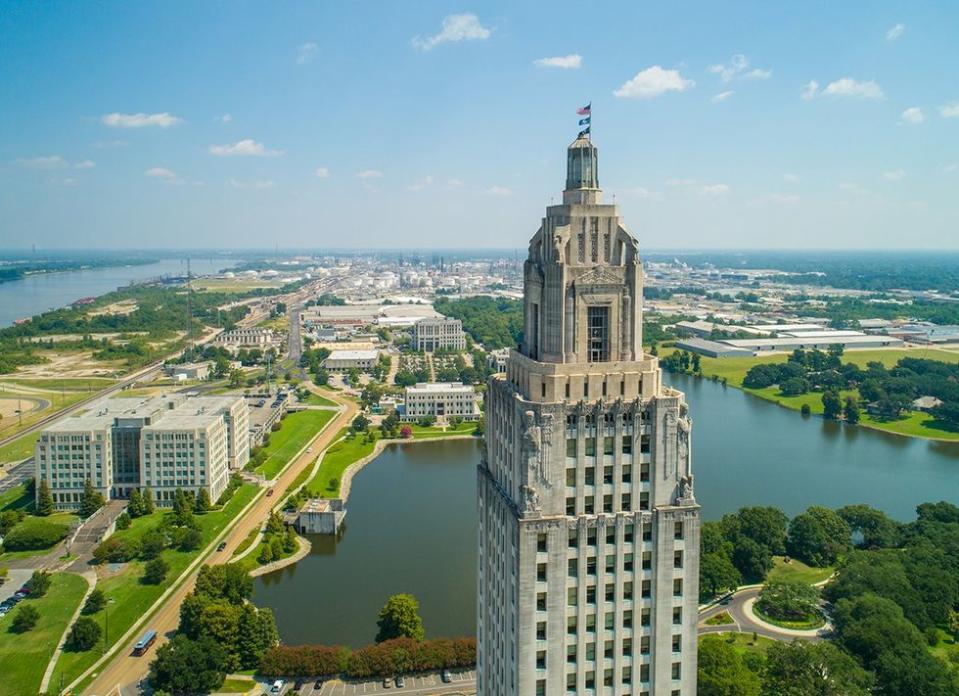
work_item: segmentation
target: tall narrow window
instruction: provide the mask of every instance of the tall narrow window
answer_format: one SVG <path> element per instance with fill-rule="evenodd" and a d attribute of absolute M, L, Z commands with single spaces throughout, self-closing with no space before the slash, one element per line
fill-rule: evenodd
<path fill-rule="evenodd" d="M 604 362 L 609 360 L 609 307 L 596 307 L 590 306 L 587 314 L 588 328 L 588 362 Z"/>
<path fill-rule="evenodd" d="M 535 303 L 531 307 L 531 332 L 532 334 L 530 344 L 530 357 L 535 360 L 539 360 L 539 335 L 540 331 L 539 322 L 539 305 Z"/>

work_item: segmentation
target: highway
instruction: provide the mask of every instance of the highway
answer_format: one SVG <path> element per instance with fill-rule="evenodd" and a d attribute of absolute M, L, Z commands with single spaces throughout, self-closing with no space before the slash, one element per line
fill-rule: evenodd
<path fill-rule="evenodd" d="M 107 665 L 83 693 L 103 695 L 125 692 L 146 676 L 157 647 L 167 641 L 178 626 L 180 605 L 185 597 L 193 588 L 200 565 L 196 570 L 171 594 L 156 613 L 134 631 Z M 346 407 L 309 444 L 300 455 L 272 484 L 278 495 L 268 497 L 262 492 L 252 507 L 221 540 L 227 543 L 223 552 L 209 552 L 219 541 L 214 541 L 207 550 L 208 556 L 204 561 L 208 564 L 221 564 L 229 561 L 234 551 L 245 538 L 267 518 L 273 506 L 279 503 L 281 495 L 303 469 L 314 462 L 318 453 L 327 447 L 335 438 L 340 429 L 352 421 L 358 410 L 354 402 L 343 400 L 334 394 L 323 394 Z M 160 636 L 152 649 L 142 657 L 133 657 L 132 652 L 133 646 L 141 633 L 148 628 L 155 629 Z"/>

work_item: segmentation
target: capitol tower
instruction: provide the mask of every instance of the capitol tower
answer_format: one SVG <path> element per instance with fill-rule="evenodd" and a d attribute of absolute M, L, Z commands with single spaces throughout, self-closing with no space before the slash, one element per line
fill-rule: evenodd
<path fill-rule="evenodd" d="M 478 471 L 478 696 L 559 696 L 570 695 L 695 696 L 700 512 L 694 497 L 690 450 L 690 419 L 683 393 L 663 385 L 658 359 L 642 352 L 643 272 L 636 239 L 624 228 L 616 205 L 602 203 L 596 147 L 583 134 L 568 147 L 566 185 L 561 205 L 550 206 L 530 244 L 524 268 L 524 339 L 510 354 L 505 372 L 491 377 L 486 400 L 486 449 Z"/>

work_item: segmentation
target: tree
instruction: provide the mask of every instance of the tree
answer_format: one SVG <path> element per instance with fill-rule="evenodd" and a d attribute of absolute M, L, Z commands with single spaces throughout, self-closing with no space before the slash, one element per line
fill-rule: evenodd
<path fill-rule="evenodd" d="M 400 437 L 403 439 L 409 439 L 413 436 L 413 432 L 411 426 L 407 425 L 403 425 L 400 429 Z"/>
<path fill-rule="evenodd" d="M 398 594 L 390 597 L 379 613 L 379 619 L 377 623 L 379 628 L 376 638 L 377 643 L 395 638 L 406 637 L 418 640 L 423 640 L 425 633 L 421 619 L 418 614 L 419 604 L 412 594 Z"/>
<path fill-rule="evenodd" d="M 839 393 L 833 390 L 830 390 L 823 393 L 822 399 L 823 409 L 823 417 L 830 420 L 838 420 L 842 409 L 842 404 L 840 398 Z"/>
<path fill-rule="evenodd" d="M 146 487 L 143 492 L 143 514 L 146 515 L 152 514 L 155 510 L 155 504 L 152 492 L 150 488 Z"/>
<path fill-rule="evenodd" d="M 370 420 L 362 414 L 358 414 L 352 422 L 351 427 L 354 432 L 365 432 L 370 424 Z"/>
<path fill-rule="evenodd" d="M 767 547 L 746 536 L 742 536 L 736 540 L 734 547 L 732 558 L 733 563 L 747 582 L 757 582 L 763 580 L 773 565 L 772 555 Z"/>
<path fill-rule="evenodd" d="M 83 492 L 78 510 L 80 517 L 86 518 L 90 516 L 102 507 L 105 503 L 104 496 L 93 487 L 92 481 L 88 478 L 85 482 Z"/>
<path fill-rule="evenodd" d="M 273 510 L 270 515 L 265 526 L 265 534 L 270 535 L 281 534 L 284 530 L 284 525 L 283 520 L 279 513 Z"/>
<path fill-rule="evenodd" d="M 198 549 L 202 545 L 203 539 L 202 534 L 199 529 L 192 528 L 185 531 L 179 543 L 179 549 L 182 551 L 192 551 Z"/>
<path fill-rule="evenodd" d="M 224 564 L 226 565 L 204 566 L 198 574 L 194 591 L 199 595 L 203 595 L 212 598 L 223 598 L 233 604 L 240 604 L 252 596 L 253 580 L 245 570 L 237 564 Z"/>
<path fill-rule="evenodd" d="M 272 548 L 269 543 L 264 543 L 262 548 L 258 556 L 257 560 L 261 565 L 265 565 L 272 562 L 274 560 L 274 556 Z"/>
<path fill-rule="evenodd" d="M 50 588 L 52 580 L 50 575 L 47 571 L 41 570 L 35 570 L 25 584 L 25 587 L 31 598 L 38 598 L 44 596 Z"/>
<path fill-rule="evenodd" d="M 192 494 L 177 487 L 174 494 L 174 498 L 172 508 L 174 514 L 175 524 L 182 526 L 186 526 L 192 518 L 195 502 Z"/>
<path fill-rule="evenodd" d="M 298 544 L 297 536 L 291 525 L 290 527 L 287 527 L 283 542 L 283 549 L 285 553 L 290 554 L 297 550 Z"/>
<path fill-rule="evenodd" d="M 125 511 L 118 515 L 115 521 L 116 529 L 119 530 L 126 530 L 131 526 L 132 522 L 131 516 Z"/>
<path fill-rule="evenodd" d="M 847 423 L 852 424 L 857 424 L 860 420 L 860 410 L 858 401 L 853 395 L 848 395 L 845 400 L 843 410 L 843 415 Z"/>
<path fill-rule="evenodd" d="M 80 616 L 73 625 L 68 635 L 67 642 L 68 646 L 73 650 L 78 651 L 85 651 L 90 649 L 96 645 L 100 638 L 101 633 L 101 629 L 99 625 L 94 619 L 89 616 Z"/>
<path fill-rule="evenodd" d="M 813 643 L 797 640 L 790 643 L 776 642 L 769 646 L 763 678 L 763 693 L 779 696 L 869 696 L 872 688 L 873 677 L 857 663 L 854 659 L 829 642 Z"/>
<path fill-rule="evenodd" d="M 746 666 L 741 655 L 734 647 L 718 636 L 705 636 L 700 643 L 698 653 L 697 696 L 760 696 L 760 678 Z"/>
<path fill-rule="evenodd" d="M 198 495 L 196 496 L 196 500 L 194 510 L 197 513 L 204 513 L 208 511 L 212 508 L 212 504 L 208 490 L 205 488 L 201 488 Z"/>
<path fill-rule="evenodd" d="M 167 546 L 167 539 L 165 534 L 159 530 L 154 529 L 145 533 L 141 540 L 141 545 L 140 556 L 145 560 L 150 560 L 158 557 Z"/>
<path fill-rule="evenodd" d="M 14 616 L 10 627 L 13 632 L 18 633 L 23 633 L 29 631 L 34 628 L 40 617 L 38 609 L 32 604 L 25 604 L 20 607 L 18 611 Z"/>
<path fill-rule="evenodd" d="M 763 587 L 756 605 L 762 613 L 774 619 L 785 621 L 808 621 L 819 615 L 819 590 L 804 582 L 796 581 L 788 582 L 774 582 L 768 583 Z"/>
<path fill-rule="evenodd" d="M 237 658 L 241 669 L 251 669 L 259 666 L 260 659 L 267 650 L 278 644 L 279 638 L 272 612 L 266 608 L 258 609 L 246 602 L 240 607 L 240 611 L 237 630 L 236 649 Z M 317 674 L 320 672 L 303 672 L 302 673 Z"/>
<path fill-rule="evenodd" d="M 40 516 L 47 516 L 53 513 L 55 509 L 53 498 L 48 484 L 45 479 L 41 479 L 37 491 L 36 510 L 36 514 Z"/>
<path fill-rule="evenodd" d="M 824 567 L 835 563 L 839 555 L 846 552 L 850 548 L 851 532 L 848 525 L 836 512 L 822 506 L 812 506 L 792 520 L 789 526 L 787 548 L 790 554 L 813 566 Z"/>
<path fill-rule="evenodd" d="M 861 547 L 866 548 L 887 548 L 897 546 L 900 542 L 902 534 L 902 525 L 889 517 L 881 511 L 862 504 L 843 506 L 837 510 L 837 514 L 845 520 L 854 534 L 862 535 Z"/>
<path fill-rule="evenodd" d="M 170 642 L 158 648 L 156 657 L 150 666 L 149 681 L 154 690 L 164 690 L 174 694 L 186 694 L 207 693 L 217 690 L 222 684 L 226 676 L 225 665 L 227 657 L 224 648 L 210 637 L 193 640 L 183 635 L 176 635 Z"/>
<path fill-rule="evenodd" d="M 102 589 L 96 588 L 91 592 L 86 601 L 82 610 L 83 615 L 90 615 L 95 614 L 103 609 L 106 605 L 106 596 Z"/>
<path fill-rule="evenodd" d="M 159 584 L 163 582 L 169 569 L 169 564 L 161 557 L 159 556 L 147 562 L 142 580 L 147 584 Z"/>
<path fill-rule="evenodd" d="M 740 583 L 741 577 L 739 572 L 730 559 L 728 555 L 718 552 L 713 552 L 702 555 L 700 565 L 700 591 L 703 598 L 708 598 L 729 590 L 734 590 Z"/>

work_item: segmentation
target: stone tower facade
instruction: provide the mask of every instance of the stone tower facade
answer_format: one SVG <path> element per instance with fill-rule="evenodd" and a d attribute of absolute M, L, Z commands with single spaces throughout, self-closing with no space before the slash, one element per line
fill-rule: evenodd
<path fill-rule="evenodd" d="M 588 139 L 578 139 L 568 148 L 567 179 L 562 205 L 550 206 L 531 242 L 524 270 L 524 340 L 510 355 L 505 372 L 490 378 L 486 407 L 486 452 L 478 470 L 478 695 L 483 696 L 631 695 L 638 696 L 695 696 L 700 512 L 694 497 L 690 453 L 690 420 L 683 394 L 663 385 L 657 359 L 642 352 L 642 271 L 637 242 L 624 228 L 615 205 L 601 203 L 596 149 Z"/>

